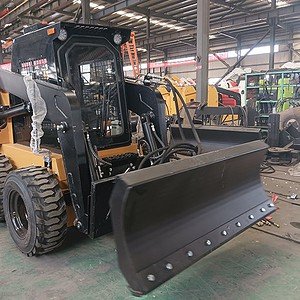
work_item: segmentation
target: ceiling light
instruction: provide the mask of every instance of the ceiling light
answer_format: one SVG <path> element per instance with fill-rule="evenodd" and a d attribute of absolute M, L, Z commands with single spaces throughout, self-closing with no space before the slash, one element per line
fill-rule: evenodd
<path fill-rule="evenodd" d="M 91 2 L 90 1 L 90 6 L 91 8 L 95 8 L 99 5 L 98 4 Z"/>
<path fill-rule="evenodd" d="M 92 3 L 91 1 L 90 6 L 91 8 L 100 10 L 105 8 L 105 6 L 103 5 L 99 5 L 95 3 Z"/>
<path fill-rule="evenodd" d="M 167 26 L 168 24 L 164 22 L 159 22 L 158 25 L 163 26 Z"/>
<path fill-rule="evenodd" d="M 102 9 L 106 7 L 103 5 L 98 5 L 97 3 L 91 2 L 90 3 L 90 7 L 93 9 Z M 73 0 L 73 4 L 81 4 L 81 0 Z"/>
<path fill-rule="evenodd" d="M 175 26 L 174 29 L 176 29 L 178 31 L 184 30 L 184 28 L 179 26 Z"/>
<path fill-rule="evenodd" d="M 277 0 L 276 3 L 276 7 L 283 7 L 291 5 L 291 3 L 290 5 L 287 1 L 281 0 Z M 268 0 L 269 3 L 273 2 L 271 1 L 273 0 Z"/>
<path fill-rule="evenodd" d="M 98 5 L 93 9 L 101 10 L 105 8 L 105 6 L 103 5 Z"/>
<path fill-rule="evenodd" d="M 131 18 L 135 15 L 132 13 L 127 13 L 124 15 L 130 18 Z"/>
<path fill-rule="evenodd" d="M 125 11 L 121 10 L 116 12 L 113 14 L 124 15 L 127 13 Z"/>
<path fill-rule="evenodd" d="M 147 52 L 147 49 L 143 48 L 137 48 L 137 51 L 143 52 Z"/>
<path fill-rule="evenodd" d="M 143 18 L 143 16 L 139 15 L 135 15 L 130 18 L 137 19 L 138 20 Z"/>
<path fill-rule="evenodd" d="M 154 24 L 158 24 L 160 22 L 157 20 L 152 20 L 151 18 L 151 23 Z"/>
<path fill-rule="evenodd" d="M 172 29 L 174 29 L 175 25 L 171 24 L 168 24 L 164 26 Z"/>

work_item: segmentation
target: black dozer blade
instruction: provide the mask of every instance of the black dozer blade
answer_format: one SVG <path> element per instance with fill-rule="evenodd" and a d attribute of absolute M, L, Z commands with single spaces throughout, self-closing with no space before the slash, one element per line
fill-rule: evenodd
<path fill-rule="evenodd" d="M 129 284 L 131 291 L 136 295 L 145 294 L 180 272 L 237 235 L 264 217 L 274 211 L 274 205 L 264 192 L 260 179 L 260 164 L 263 160 L 267 147 L 263 141 L 254 141 L 239 145 L 152 167 L 121 175 L 117 179 L 110 201 L 114 234 L 116 241 L 119 263 L 121 270 Z"/>

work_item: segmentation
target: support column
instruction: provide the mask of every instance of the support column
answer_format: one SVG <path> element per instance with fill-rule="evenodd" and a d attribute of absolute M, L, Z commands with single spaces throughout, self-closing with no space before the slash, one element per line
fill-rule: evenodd
<path fill-rule="evenodd" d="M 3 53 L 2 44 L 0 40 L 0 63 L 1 65 L 4 61 L 4 57 Z"/>
<path fill-rule="evenodd" d="M 147 46 L 147 73 L 150 73 L 150 69 L 151 55 L 151 49 L 149 41 L 150 37 L 150 14 L 148 14 L 147 17 L 146 30 Z"/>
<path fill-rule="evenodd" d="M 209 24 L 210 6 L 209 8 L 210 0 L 197 0 L 197 42 L 196 61 L 197 59 L 196 66 L 196 77 L 197 97 L 197 101 L 203 103 L 207 102 L 208 82 L 208 64 L 209 42 Z"/>
<path fill-rule="evenodd" d="M 164 49 L 164 62 L 167 62 L 168 58 L 168 53 L 167 49 Z M 168 68 L 166 65 L 164 68 L 164 75 L 165 77 L 168 73 Z"/>
<path fill-rule="evenodd" d="M 269 69 L 274 69 L 274 49 L 275 43 L 276 25 L 276 20 L 277 19 L 273 18 L 271 19 L 270 20 L 270 46 L 269 63 Z M 276 9 L 276 0 L 272 0 L 271 5 L 271 9 L 274 10 Z"/>
<path fill-rule="evenodd" d="M 237 39 L 237 62 L 239 62 L 239 63 L 237 66 L 238 68 L 240 65 L 240 59 L 242 55 L 241 54 L 242 47 L 241 44 L 241 36 L 238 36 Z"/>
<path fill-rule="evenodd" d="M 91 17 L 90 4 L 90 0 L 81 0 L 82 14 L 83 23 L 86 24 L 91 24 Z"/>
<path fill-rule="evenodd" d="M 293 30 L 291 30 L 289 34 L 289 42 L 288 46 L 289 52 L 289 57 L 288 61 L 293 62 L 293 49 L 292 51 L 293 47 Z"/>

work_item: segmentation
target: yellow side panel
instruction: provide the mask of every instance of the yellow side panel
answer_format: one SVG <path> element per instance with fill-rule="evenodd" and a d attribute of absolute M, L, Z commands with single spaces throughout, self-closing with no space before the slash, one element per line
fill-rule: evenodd
<path fill-rule="evenodd" d="M 31 166 L 44 166 L 44 154 L 35 154 L 31 151 L 30 147 L 24 145 L 18 144 L 2 144 L 0 147 L 0 152 L 6 155 L 10 160 L 15 169 Z M 62 155 L 57 153 L 51 153 L 52 165 L 52 171 L 58 176 L 58 180 L 62 183 L 62 187 L 67 187 L 67 179 L 64 167 Z M 128 153 L 137 153 L 137 144 L 133 143 L 128 146 L 99 151 L 100 157 L 106 157 Z"/>
<path fill-rule="evenodd" d="M 8 118 L 6 127 L 4 129 L 0 130 L 0 145 L 2 144 L 13 143 L 13 134 L 12 123 L 12 119 L 9 119 Z M 0 105 L 9 106 L 10 102 L 9 99 L 9 94 L 5 92 L 1 92 L 0 90 Z"/>
<path fill-rule="evenodd" d="M 210 107 L 217 107 L 219 106 L 218 101 L 218 93 L 216 88 L 214 87 L 216 86 L 209 85 L 208 88 L 208 93 L 207 106 Z"/>
<path fill-rule="evenodd" d="M 43 155 L 39 155 L 32 153 L 30 147 L 24 145 L 16 144 L 5 144 L 0 146 L 0 152 L 6 155 L 10 160 L 14 168 L 18 168 L 27 167 L 32 165 L 39 166 L 44 166 L 44 162 Z M 52 159 L 52 170 L 57 176 L 62 191 L 67 191 L 68 187 L 67 180 L 63 163 L 62 157 L 60 154 L 52 153 L 51 157 Z M 67 226 L 70 227 L 74 226 L 75 214 L 74 210 L 72 206 L 67 206 Z"/>
<path fill-rule="evenodd" d="M 0 152 L 6 155 L 10 160 L 14 168 L 21 168 L 30 166 L 34 165 L 35 166 L 44 166 L 44 154 L 35 154 L 31 151 L 30 147 L 24 145 L 18 144 L 2 144 L 0 147 Z M 62 189 L 67 189 L 67 180 L 65 171 L 63 163 L 62 155 L 55 153 L 51 153 L 52 163 L 52 170 L 58 177 L 59 182 Z"/>
<path fill-rule="evenodd" d="M 187 103 L 191 102 L 196 101 L 196 90 L 194 86 L 190 85 L 187 85 L 181 88 L 181 94 L 185 102 L 186 103 Z"/>
<path fill-rule="evenodd" d="M 0 91 L 0 104 L 3 105 L 10 105 L 9 96 L 9 94 L 3 91 Z"/>
<path fill-rule="evenodd" d="M 15 169 L 31 166 L 31 165 L 38 166 L 44 166 L 44 156 L 42 155 L 32 153 L 30 147 L 24 145 L 18 144 L 2 144 L 0 147 L 0 152 L 6 155 L 9 159 Z M 52 172 L 56 174 L 60 185 L 63 191 L 67 191 L 68 187 L 66 175 L 63 163 L 63 159 L 61 154 L 51 153 L 52 163 Z M 137 153 L 137 144 L 133 143 L 130 145 L 125 147 L 121 147 L 113 149 L 103 150 L 105 151 L 99 151 L 100 157 L 106 157 L 126 153 L 130 152 L 133 153 Z M 67 206 L 67 223 L 68 227 L 73 226 L 75 218 L 74 210 L 72 206 Z"/>
<path fill-rule="evenodd" d="M 173 93 L 168 91 L 165 86 L 162 85 L 157 88 L 158 90 L 161 94 L 166 103 L 166 109 L 165 111 L 166 115 L 171 115 L 176 114 L 176 110 L 174 101 L 173 100 Z"/>
<path fill-rule="evenodd" d="M 172 79 L 172 81 L 175 81 L 180 82 L 180 77 L 176 75 L 172 75 L 170 79 Z"/>

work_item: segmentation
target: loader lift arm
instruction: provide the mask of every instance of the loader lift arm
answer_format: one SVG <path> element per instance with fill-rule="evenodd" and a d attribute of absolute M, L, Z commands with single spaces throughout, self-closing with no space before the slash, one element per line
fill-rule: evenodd
<path fill-rule="evenodd" d="M 83 201 L 82 188 L 82 184 L 80 179 L 79 160 L 79 156 L 86 155 L 82 151 L 82 147 L 75 142 L 76 138 L 78 141 L 83 140 L 83 129 L 79 126 L 74 126 L 74 120 L 78 111 L 78 107 L 76 95 L 72 92 L 53 84 L 38 80 L 36 80 L 37 86 L 41 93 L 42 97 L 45 101 L 47 106 L 47 118 L 57 125 L 61 148 L 63 154 L 64 160 L 65 167 L 68 178 L 70 192 L 74 209 L 76 213 L 77 222 L 80 222 L 82 231 L 88 233 L 88 218 Z M 0 120 L 5 118 L 8 114 L 11 117 L 25 114 L 29 114 L 30 110 L 28 105 L 30 102 L 22 75 L 5 70 L 0 69 L 0 88 L 23 100 L 24 104 L 9 108 L 0 113 Z M 57 113 L 59 108 L 60 113 Z"/>

